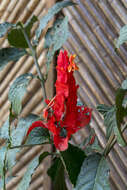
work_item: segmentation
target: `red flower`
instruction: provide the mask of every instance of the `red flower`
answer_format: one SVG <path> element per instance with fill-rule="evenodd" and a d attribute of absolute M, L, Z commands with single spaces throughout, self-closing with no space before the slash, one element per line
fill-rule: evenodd
<path fill-rule="evenodd" d="M 51 101 L 47 100 L 46 101 L 48 105 L 44 110 L 44 115 L 47 120 L 46 123 L 40 122 L 39 120 L 39 126 L 46 128 L 52 132 L 54 143 L 56 148 L 62 151 L 66 150 L 68 147 L 68 142 L 72 134 L 73 134 L 83 127 L 84 127 L 89 124 L 89 123 L 91 119 L 91 114 L 92 110 L 90 108 L 82 106 L 77 106 L 77 93 L 78 85 L 76 85 L 75 79 L 73 75 L 73 71 L 78 69 L 79 68 L 75 65 L 74 60 L 75 56 L 71 54 L 70 59 L 68 56 L 66 51 L 62 52 L 61 50 L 57 61 L 57 78 L 55 86 L 56 86 L 56 95 Z M 28 132 L 27 135 L 29 134 L 31 130 L 35 127 L 37 127 L 37 122 L 34 122 L 30 127 Z M 48 115 L 48 110 L 50 110 L 50 112 Z"/>

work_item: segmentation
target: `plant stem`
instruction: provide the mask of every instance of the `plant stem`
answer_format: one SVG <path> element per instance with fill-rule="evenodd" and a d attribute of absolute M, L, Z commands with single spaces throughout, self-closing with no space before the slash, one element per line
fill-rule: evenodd
<path fill-rule="evenodd" d="M 37 57 L 36 52 L 31 43 L 24 28 L 22 28 L 22 31 L 25 38 L 27 42 L 28 46 L 31 50 L 35 65 L 36 65 L 36 67 L 39 78 L 40 79 L 42 88 L 44 100 L 47 99 L 46 91 L 45 86 L 45 82 L 42 72 L 41 74 L 40 66 L 39 66 Z"/>
<path fill-rule="evenodd" d="M 106 149 L 105 147 L 103 154 L 105 156 L 107 156 L 117 141 L 117 139 L 115 135 L 113 134 L 112 134 L 109 139 L 106 145 Z M 125 123 L 122 129 L 122 132 L 124 132 L 127 127 L 127 124 Z"/>
<path fill-rule="evenodd" d="M 27 144 L 29 145 L 26 144 L 17 146 L 9 147 L 11 149 L 19 148 L 30 147 L 41 145 L 46 144 L 50 144 L 50 142 L 44 142 L 46 143 L 36 144 Z"/>

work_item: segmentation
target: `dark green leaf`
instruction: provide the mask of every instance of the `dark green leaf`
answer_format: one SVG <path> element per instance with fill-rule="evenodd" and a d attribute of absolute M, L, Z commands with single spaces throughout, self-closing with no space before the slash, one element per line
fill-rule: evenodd
<path fill-rule="evenodd" d="M 121 129 L 121 125 L 123 121 L 123 119 L 125 115 L 124 110 L 125 112 L 125 108 L 121 105 L 123 105 L 124 96 L 125 96 L 127 90 L 125 90 L 121 88 L 119 88 L 116 93 L 116 98 L 115 102 L 116 104 L 116 122 L 117 124 L 115 130 L 114 130 L 117 137 L 117 139 L 118 143 L 122 146 L 126 146 L 127 143 L 126 142 L 122 133 Z"/>
<path fill-rule="evenodd" d="M 17 27 L 13 29 L 8 33 L 8 40 L 10 45 L 18 48 L 28 48 L 28 45 L 25 39 L 22 31 L 21 28 L 17 28 Z"/>
<path fill-rule="evenodd" d="M 16 25 L 11 23 L 5 22 L 3 23 L 1 23 L 0 26 L 0 38 L 4 36 L 8 31 L 10 29 Z"/>
<path fill-rule="evenodd" d="M 124 26 L 120 29 L 120 32 L 118 40 L 117 38 L 116 44 L 116 48 L 119 48 L 120 46 L 121 45 L 126 42 L 127 42 L 127 25 L 126 25 Z"/>
<path fill-rule="evenodd" d="M 33 17 L 32 17 L 28 20 L 24 26 L 26 32 L 29 38 L 30 38 L 30 34 L 31 28 L 32 28 L 34 23 L 38 21 L 38 19 L 34 14 Z"/>
<path fill-rule="evenodd" d="M 52 19 L 52 17 L 60 11 L 61 11 L 62 8 L 69 6 L 75 5 L 75 3 L 71 1 L 68 0 L 68 1 L 59 2 L 55 4 L 52 8 L 50 8 L 48 12 L 40 21 L 39 27 L 38 28 L 35 33 L 36 33 L 36 37 L 37 39 L 36 38 L 37 42 L 43 30 L 51 19 Z"/>
<path fill-rule="evenodd" d="M 79 148 L 71 144 L 69 144 L 69 146 L 67 150 L 62 152 L 61 153 L 62 156 L 66 166 L 67 172 L 68 170 L 69 177 L 73 185 L 74 184 L 75 186 L 77 178 L 80 171 L 81 166 L 83 161 L 84 161 L 85 155 L 83 151 Z"/>
<path fill-rule="evenodd" d="M 109 175 L 109 168 L 105 159 L 105 158 L 98 154 L 95 154 L 91 155 L 86 158 L 85 159 L 82 165 L 81 170 L 79 174 L 75 189 L 74 187 L 74 190 L 106 190 L 110 190 L 110 187 L 108 179 Z"/>
<path fill-rule="evenodd" d="M 31 177 L 35 170 L 39 164 L 39 161 L 38 156 L 32 160 L 28 166 L 27 170 L 24 175 L 17 188 L 17 190 L 28 190 L 29 184 L 31 180 Z"/>
<path fill-rule="evenodd" d="M 50 168 L 49 167 L 47 174 L 48 172 L 48 174 L 51 178 L 53 182 L 53 184 L 54 190 L 67 190 L 66 183 L 65 183 L 64 168 L 62 163 L 60 159 L 61 158 L 56 158 L 54 162 Z"/>
<path fill-rule="evenodd" d="M 41 144 L 49 141 L 49 137 L 50 137 L 48 129 L 47 129 L 40 127 L 36 127 L 38 128 L 34 128 L 29 135 L 27 140 L 25 144 L 32 144 L 30 145 L 35 144 Z"/>
<path fill-rule="evenodd" d="M 30 32 L 32 27 L 34 23 L 38 20 L 36 16 L 33 16 L 23 27 L 23 24 L 21 22 L 17 23 L 16 27 L 11 30 L 8 34 L 8 40 L 10 44 L 11 45 L 15 47 L 22 48 L 28 48 L 28 45 L 26 40 L 22 31 L 22 26 L 26 32 L 27 35 L 30 40 Z"/>
<path fill-rule="evenodd" d="M 9 63 L 7 62 L 13 61 L 17 61 L 23 56 L 28 53 L 23 49 L 14 48 L 10 47 L 11 48 L 6 48 L 0 49 L 0 70 L 1 70 Z"/>
<path fill-rule="evenodd" d="M 23 96 L 25 95 L 27 86 L 29 82 L 29 81 L 35 76 L 30 73 L 25 73 L 27 74 L 24 74 L 20 76 L 17 78 L 16 79 L 11 86 L 9 90 L 9 96 L 8 96 L 10 101 L 12 105 L 12 108 L 14 112 L 16 115 L 20 114 L 22 107 L 21 103 L 22 101 Z"/>
<path fill-rule="evenodd" d="M 52 28 L 52 29 L 49 30 L 46 37 L 48 40 L 47 44 L 46 42 L 46 47 L 52 47 L 50 48 L 49 48 L 48 52 L 46 58 L 47 56 L 47 63 L 46 61 L 47 67 L 48 69 L 49 67 L 49 66 L 53 58 L 55 52 L 60 49 L 67 39 L 68 37 L 69 32 L 68 29 L 68 19 L 66 16 L 64 19 L 60 19 L 56 20 Z M 50 45 L 47 45 L 48 44 Z"/>
<path fill-rule="evenodd" d="M 39 157 L 39 165 L 44 159 L 45 158 L 50 155 L 52 154 L 48 152 L 43 152 Z"/>
<path fill-rule="evenodd" d="M 16 129 L 13 129 L 11 135 L 12 143 L 11 141 L 12 146 L 20 146 L 24 137 L 26 134 L 30 125 L 35 121 L 37 121 L 39 117 L 36 115 L 32 114 L 24 118 L 22 118 L 20 119 Z"/>

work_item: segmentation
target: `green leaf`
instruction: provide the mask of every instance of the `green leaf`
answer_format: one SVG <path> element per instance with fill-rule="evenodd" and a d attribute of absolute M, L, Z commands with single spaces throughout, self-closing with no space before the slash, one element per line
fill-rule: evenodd
<path fill-rule="evenodd" d="M 123 81 L 121 87 L 123 90 L 127 90 L 127 79 Z"/>
<path fill-rule="evenodd" d="M 31 179 L 32 175 L 39 164 L 39 161 L 38 156 L 36 157 L 32 160 L 28 166 L 27 170 L 24 175 L 17 188 L 17 190 L 27 190 L 29 186 Z"/>
<path fill-rule="evenodd" d="M 0 70 L 1 70 L 9 63 L 7 62 L 13 61 L 17 61 L 23 56 L 28 53 L 23 49 L 14 48 L 10 47 L 11 48 L 4 48 L 0 49 Z"/>
<path fill-rule="evenodd" d="M 125 90 L 121 88 L 119 88 L 116 93 L 116 97 L 115 101 L 116 105 L 116 120 L 117 124 L 115 130 L 115 135 L 116 133 L 118 143 L 122 146 L 126 146 L 127 143 L 126 142 L 122 133 L 121 129 L 121 125 L 123 121 L 123 119 L 125 115 L 126 109 L 122 106 L 123 104 L 124 97 L 127 91 L 127 90 Z"/>
<path fill-rule="evenodd" d="M 9 97 L 8 95 L 9 100 L 11 103 L 12 104 L 12 108 L 14 112 L 16 115 L 20 114 L 22 107 L 21 103 L 22 101 L 23 96 L 25 95 L 27 86 L 29 82 L 33 77 L 34 79 L 34 75 L 31 74 L 31 73 L 28 73 L 24 74 L 20 76 L 17 78 L 16 79 L 11 86 L 9 90 Z"/>
<path fill-rule="evenodd" d="M 32 144 L 30 145 L 35 144 L 42 144 L 49 141 L 50 136 L 49 133 L 48 129 L 47 129 L 40 127 L 36 127 L 38 128 L 34 128 L 29 135 L 27 140 L 25 144 Z"/>
<path fill-rule="evenodd" d="M 94 142 L 91 144 L 90 145 L 91 140 L 95 134 L 94 130 L 92 129 L 89 136 L 83 141 L 84 142 L 80 144 L 80 147 L 83 151 L 84 149 L 85 154 L 87 155 L 94 154 L 92 153 L 97 152 L 102 153 L 102 149 L 99 144 L 99 142 L 97 136 L 95 136 Z"/>
<path fill-rule="evenodd" d="M 5 160 L 7 148 L 5 146 L 1 148 L 0 151 L 0 175 L 3 179 L 4 175 L 4 170 Z"/>
<path fill-rule="evenodd" d="M 4 36 L 9 30 L 10 29 L 16 25 L 8 22 L 3 22 L 5 23 L 1 23 L 0 26 L 0 38 Z"/>
<path fill-rule="evenodd" d="M 66 168 L 68 172 L 69 177 L 73 185 L 74 184 L 75 186 L 77 178 L 80 171 L 81 166 L 84 160 L 85 156 L 84 152 L 79 148 L 71 144 L 69 144 L 69 146 L 67 150 L 62 152 L 61 151 L 61 156 L 62 156 L 66 166 Z"/>
<path fill-rule="evenodd" d="M 119 48 L 120 46 L 121 45 L 126 42 L 127 42 L 127 25 L 123 26 L 120 30 L 119 37 L 116 42 L 116 48 Z"/>
<path fill-rule="evenodd" d="M 22 26 L 26 32 L 26 33 L 29 39 L 30 37 L 30 32 L 32 27 L 34 23 L 38 20 L 36 16 L 34 16 L 23 26 L 24 25 L 20 22 L 18 22 L 15 28 L 12 29 L 8 34 L 8 40 L 10 44 L 11 45 L 15 47 L 22 48 L 28 48 L 28 45 L 26 40 L 22 31 Z"/>
<path fill-rule="evenodd" d="M 106 127 L 106 138 L 108 139 L 113 131 L 114 127 L 116 126 L 115 113 L 115 106 L 109 106 L 102 104 L 101 104 L 97 106 L 97 110 L 103 115 L 104 119 L 104 124 Z"/>
<path fill-rule="evenodd" d="M 109 168 L 106 161 L 104 157 L 98 154 L 95 154 L 91 155 L 86 158 L 85 159 L 82 165 L 80 173 L 78 177 L 77 183 L 76 184 L 76 188 L 75 186 L 74 190 L 110 190 L 110 187 L 108 179 L 109 175 Z"/>
<path fill-rule="evenodd" d="M 48 43 L 47 41 L 45 45 L 47 47 L 52 47 L 50 48 L 49 49 L 46 57 L 47 59 L 47 63 L 46 61 L 47 67 L 47 71 L 49 68 L 49 66 L 51 62 L 56 51 L 60 49 L 67 39 L 68 37 L 69 32 L 68 29 L 68 19 L 66 16 L 64 19 L 60 19 L 56 20 L 52 28 L 52 29 L 49 30 L 46 36 L 47 39 L 46 40 L 48 39 Z M 48 44 L 50 45 L 47 45 Z"/>
<path fill-rule="evenodd" d="M 26 134 L 30 125 L 34 122 L 38 120 L 39 117 L 37 115 L 31 114 L 30 115 L 24 118 L 21 118 L 18 123 L 17 128 L 12 130 L 11 137 L 12 141 L 11 144 L 13 146 L 20 146 L 24 137 Z"/>
<path fill-rule="evenodd" d="M 53 155 L 51 153 L 47 152 L 43 152 L 39 157 L 39 165 L 44 159 L 45 158 L 50 155 Z"/>
<path fill-rule="evenodd" d="M 8 118 L 0 129 L 0 138 L 3 139 L 9 139 L 9 118 Z"/>
<path fill-rule="evenodd" d="M 66 1 L 56 3 L 53 7 L 49 9 L 48 13 L 40 20 L 40 23 L 38 28 L 35 33 L 36 35 L 36 40 L 37 42 L 43 30 L 51 19 L 52 19 L 52 17 L 60 11 L 61 11 L 62 8 L 69 6 L 71 6 L 77 4 L 71 1 L 68 0 Z"/>
<path fill-rule="evenodd" d="M 53 186 L 55 190 L 67 190 L 66 183 L 65 183 L 64 168 L 62 163 L 60 159 L 61 158 L 56 158 L 54 162 L 50 168 L 49 167 L 47 174 L 48 172 L 48 174 L 51 178 L 53 182 Z"/>
<path fill-rule="evenodd" d="M 111 108 L 111 106 L 108 106 L 104 104 L 101 104 L 97 105 L 97 109 L 99 113 L 100 112 L 104 117 L 105 115 Z"/>

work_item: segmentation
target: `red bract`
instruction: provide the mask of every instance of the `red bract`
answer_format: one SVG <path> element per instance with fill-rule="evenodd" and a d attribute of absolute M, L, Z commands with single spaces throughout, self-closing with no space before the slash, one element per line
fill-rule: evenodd
<path fill-rule="evenodd" d="M 82 106 L 77 106 L 77 93 L 78 85 L 76 85 L 75 79 L 73 75 L 73 71 L 78 69 L 74 61 L 75 55 L 71 55 L 69 59 L 66 51 L 60 51 L 57 62 L 57 79 L 55 84 L 56 90 L 56 95 L 51 101 L 47 100 L 46 101 L 48 105 L 44 110 L 44 115 L 47 120 L 45 123 L 41 122 L 39 126 L 46 128 L 51 131 L 53 137 L 54 143 L 56 148 L 62 151 L 66 150 L 68 147 L 68 142 L 72 134 L 73 134 L 83 127 L 84 127 L 89 124 L 89 123 L 91 119 L 91 114 L 92 110 L 90 108 Z M 34 122 L 30 128 L 29 127 L 29 132 L 35 127 L 37 127 L 37 122 Z"/>

